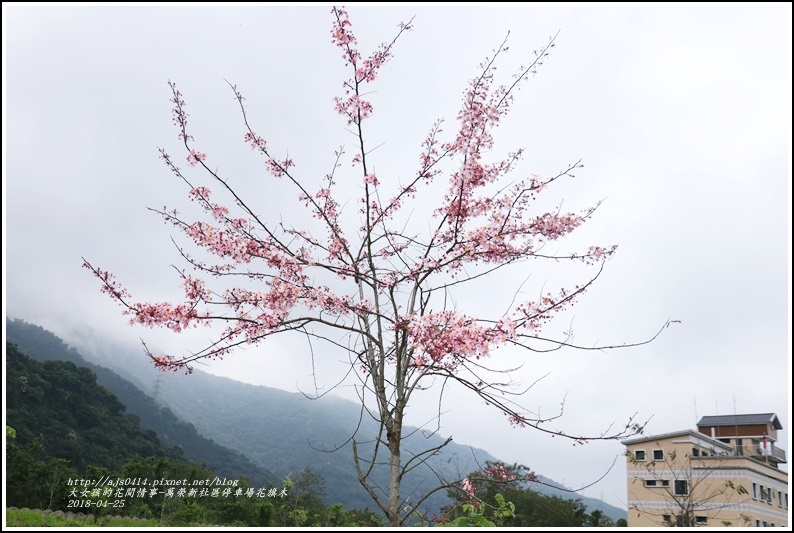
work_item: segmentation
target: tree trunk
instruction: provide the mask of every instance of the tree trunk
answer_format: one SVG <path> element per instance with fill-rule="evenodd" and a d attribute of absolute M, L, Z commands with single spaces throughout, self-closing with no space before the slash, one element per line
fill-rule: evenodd
<path fill-rule="evenodd" d="M 401 423 L 390 420 L 387 426 L 387 436 L 390 452 L 390 477 L 389 486 L 388 519 L 391 527 L 401 527 L 400 510 L 401 458 L 400 448 L 401 438 Z"/>

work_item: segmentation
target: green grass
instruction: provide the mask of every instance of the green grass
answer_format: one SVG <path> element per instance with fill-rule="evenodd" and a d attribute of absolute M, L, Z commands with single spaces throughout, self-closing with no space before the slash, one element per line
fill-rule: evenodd
<path fill-rule="evenodd" d="M 123 517 L 119 518 L 100 517 L 96 520 L 92 517 L 86 518 L 82 517 L 70 519 L 50 513 L 45 515 L 41 510 L 19 509 L 6 509 L 6 527 L 144 527 L 148 528 L 161 526 L 157 520 L 141 520 Z"/>

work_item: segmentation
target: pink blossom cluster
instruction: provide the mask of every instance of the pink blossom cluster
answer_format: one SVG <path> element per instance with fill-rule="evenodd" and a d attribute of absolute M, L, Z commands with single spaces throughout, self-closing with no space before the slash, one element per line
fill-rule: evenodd
<path fill-rule="evenodd" d="M 257 149 L 261 151 L 266 151 L 267 146 L 266 140 L 260 137 L 253 132 L 249 132 L 244 135 L 244 141 L 251 145 L 252 150 Z"/>
<path fill-rule="evenodd" d="M 525 302 L 516 307 L 517 316 L 515 319 L 519 326 L 528 330 L 539 330 L 543 324 L 551 320 L 554 313 L 558 313 L 562 311 L 572 304 L 576 298 L 585 292 L 589 284 L 582 286 L 575 286 L 572 292 L 562 287 L 556 297 L 550 293 L 542 296 L 538 302 Z"/>
<path fill-rule="evenodd" d="M 192 302 L 209 301 L 210 293 L 206 286 L 205 282 L 202 279 L 194 278 L 183 273 L 183 285 L 187 299 Z"/>
<path fill-rule="evenodd" d="M 211 191 L 209 188 L 201 186 L 203 187 L 195 187 L 189 191 L 188 195 L 192 201 L 208 202 Z"/>
<path fill-rule="evenodd" d="M 270 290 L 265 292 L 251 291 L 241 288 L 228 289 L 224 294 L 223 302 L 232 309 L 239 320 L 237 328 L 230 330 L 229 339 L 242 335 L 248 340 L 257 335 L 265 335 L 277 330 L 284 319 L 288 318 L 290 310 L 298 299 L 297 289 L 294 285 L 282 283 L 270 283 Z"/>
<path fill-rule="evenodd" d="M 512 481 L 516 479 L 516 475 L 512 472 L 507 470 L 502 464 L 495 463 L 491 463 L 483 469 L 483 473 L 488 477 L 492 478 L 497 481 L 503 482 Z"/>
<path fill-rule="evenodd" d="M 355 65 L 356 61 L 360 58 L 360 54 L 353 47 L 357 42 L 356 38 L 349 28 L 351 25 L 347 11 L 341 7 L 332 7 L 332 13 L 335 17 L 332 27 L 331 36 L 334 43 L 345 50 L 343 57 L 348 65 Z"/>
<path fill-rule="evenodd" d="M 462 489 L 473 498 L 476 491 L 476 485 L 467 478 L 463 478 L 465 479 L 462 482 Z"/>
<path fill-rule="evenodd" d="M 191 149 L 187 157 L 187 161 L 188 165 L 192 167 L 202 161 L 206 160 L 206 154 L 197 151 L 193 149 Z"/>
<path fill-rule="evenodd" d="M 571 213 L 563 215 L 546 213 L 537 217 L 530 225 L 530 231 L 535 235 L 540 235 L 549 240 L 555 240 L 561 236 L 571 232 L 583 222 L 583 217 Z"/>
<path fill-rule="evenodd" d="M 304 204 L 312 210 L 313 217 L 318 219 L 324 221 L 328 232 L 328 243 L 325 247 L 328 253 L 328 258 L 331 263 L 339 267 L 344 264 L 341 259 L 348 249 L 349 243 L 344 234 L 338 220 L 339 214 L 339 205 L 333 197 L 331 193 L 331 187 L 333 181 L 331 176 L 326 176 L 328 186 L 319 190 L 313 197 L 303 193 L 298 197 Z"/>
<path fill-rule="evenodd" d="M 601 246 L 590 246 L 586 255 L 586 260 L 590 265 L 594 262 L 600 261 L 614 254 L 618 246 L 613 246 L 609 248 L 599 247 Z"/>
<path fill-rule="evenodd" d="M 266 167 L 270 174 L 275 177 L 280 178 L 289 172 L 289 168 L 294 166 L 294 162 L 290 159 L 279 161 L 271 157 L 266 162 Z"/>
<path fill-rule="evenodd" d="M 164 372 L 169 371 L 175 372 L 186 367 L 187 373 L 192 373 L 192 368 L 188 367 L 185 363 L 175 361 L 174 356 L 155 356 L 151 355 L 155 368 L 157 368 Z"/>
<path fill-rule="evenodd" d="M 332 13 L 335 19 L 332 25 L 332 42 L 344 50 L 343 57 L 347 66 L 351 66 L 355 69 L 354 84 L 374 81 L 378 71 L 392 56 L 391 49 L 397 37 L 389 43 L 382 43 L 372 55 L 362 61 L 360 52 L 356 49 L 357 41 L 350 29 L 351 24 L 348 13 L 343 7 L 332 7 Z M 411 29 L 410 23 L 401 23 L 398 35 Z"/>
<path fill-rule="evenodd" d="M 390 49 L 390 44 L 382 43 L 379 49 L 368 58 L 364 59 L 362 66 L 357 69 L 355 74 L 358 81 L 371 82 L 375 80 L 378 71 L 381 67 L 391 56 Z"/>
<path fill-rule="evenodd" d="M 486 163 L 483 155 L 493 147 L 492 131 L 510 108 L 513 90 L 524 78 L 528 70 L 522 68 L 513 85 L 494 87 L 495 56 L 507 50 L 504 45 L 497 50 L 496 55 L 482 63 L 483 72 L 471 81 L 464 95 L 463 104 L 458 114 L 459 127 L 454 140 L 439 146 L 436 135 L 440 132 L 440 123 L 436 123 L 423 145 L 419 176 L 429 180 L 440 171 L 435 166 L 441 158 L 454 156 L 462 158 L 462 164 L 458 170 L 450 174 L 449 187 L 441 207 L 435 213 L 444 220 L 431 239 L 445 255 L 436 258 L 434 267 L 454 274 L 466 263 L 501 263 L 532 255 L 534 251 L 546 241 L 556 239 L 569 233 L 583 222 L 584 217 L 573 214 L 546 213 L 529 217 L 528 204 L 546 183 L 534 177 L 520 182 L 501 195 L 495 196 L 484 188 L 488 185 L 495 184 L 512 171 L 522 154 L 521 150 L 509 154 L 506 159 L 493 163 Z M 415 265 L 414 273 L 425 271 L 425 265 Z"/>
<path fill-rule="evenodd" d="M 101 292 L 104 292 L 124 305 L 125 300 L 131 297 L 130 293 L 117 282 L 114 275 L 108 271 L 105 271 L 99 268 L 94 267 L 84 259 L 82 266 L 92 271 L 102 282 Z"/>
<path fill-rule="evenodd" d="M 205 210 L 212 214 L 213 218 L 219 222 L 232 222 L 228 218 L 229 208 L 223 205 L 212 203 L 209 200 L 211 191 L 206 187 L 196 187 L 189 192 L 189 194 L 191 201 L 197 201 L 201 203 Z M 234 226 L 236 227 L 245 226 L 245 221 L 243 220 L 238 220 L 234 222 Z"/>
<path fill-rule="evenodd" d="M 359 91 L 359 84 L 364 83 L 370 83 L 374 81 L 380 68 L 389 60 L 392 55 L 391 49 L 397 37 L 391 43 L 382 43 L 372 55 L 362 60 L 362 55 L 356 47 L 357 41 L 350 29 L 351 25 L 347 11 L 340 7 L 332 7 L 331 11 L 334 16 L 331 34 L 333 43 L 342 49 L 346 66 L 352 67 L 354 73 L 352 78 L 344 83 L 345 97 L 334 98 L 336 111 L 348 118 L 348 125 L 356 124 L 360 125 L 361 121 L 372 114 L 373 108 L 371 102 L 363 99 Z M 401 24 L 398 36 L 404 31 L 412 29 L 410 24 Z"/>
<path fill-rule="evenodd" d="M 262 256 L 261 244 L 257 241 L 234 232 L 217 228 L 205 222 L 198 221 L 184 227 L 185 232 L 192 238 L 197 245 L 207 249 L 218 256 L 237 263 L 249 263 L 253 257 Z"/>
<path fill-rule="evenodd" d="M 526 423 L 522 417 L 515 413 L 508 413 L 507 415 L 510 425 L 517 428 L 526 428 Z"/>
<path fill-rule="evenodd" d="M 373 312 L 374 307 L 371 301 L 366 300 L 360 301 L 356 301 L 353 296 L 343 295 L 341 296 L 336 294 L 327 287 L 318 287 L 307 291 L 307 304 L 309 308 L 319 307 L 325 312 L 335 316 L 344 316 L 353 313 L 360 315 L 365 315 Z"/>
<path fill-rule="evenodd" d="M 454 198 L 447 197 L 447 203 L 435 213 L 444 216 L 444 225 L 439 226 L 433 237 L 433 241 L 438 243 L 444 255 L 432 261 L 425 257 L 411 268 L 414 273 L 427 272 L 427 265 L 455 274 L 465 263 L 503 263 L 530 256 L 547 241 L 555 240 L 571 232 L 585 221 L 585 216 L 573 214 L 546 213 L 532 217 L 527 216 L 531 195 L 527 193 L 534 185 L 533 180 L 521 181 L 500 197 L 486 196 L 480 197 L 475 194 L 475 185 L 496 169 L 496 174 L 502 174 L 501 168 L 510 168 L 507 161 L 486 171 L 485 166 L 471 173 L 469 182 L 456 180 L 458 195 Z M 593 247 L 588 254 L 580 258 L 591 263 L 595 253 L 599 258 L 609 256 L 609 250 Z"/>
<path fill-rule="evenodd" d="M 176 305 L 166 302 L 158 303 L 133 303 L 128 310 L 123 311 L 124 314 L 131 314 L 130 324 L 139 324 L 150 327 L 159 326 L 163 326 L 176 332 L 179 332 L 191 326 L 195 327 L 200 320 L 207 317 L 207 315 L 200 315 L 196 310 L 194 306 L 182 304 Z"/>
<path fill-rule="evenodd" d="M 94 273 L 103 283 L 102 291 L 108 294 L 118 301 L 125 308 L 122 314 L 133 315 L 130 320 L 130 324 L 142 324 L 150 327 L 161 325 L 178 332 L 190 326 L 196 326 L 199 321 L 207 317 L 207 315 L 198 313 L 195 308 L 199 299 L 204 299 L 208 294 L 202 282 L 183 275 L 185 291 L 191 301 L 181 305 L 174 305 L 168 302 L 158 303 L 130 303 L 126 300 L 131 298 L 130 293 L 116 282 L 113 275 L 108 272 L 94 267 L 84 260 L 83 265 Z"/>
<path fill-rule="evenodd" d="M 470 160 L 473 156 L 475 161 L 479 159 L 478 154 L 493 147 L 493 139 L 491 131 L 497 124 L 502 116 L 507 112 L 511 96 L 506 94 L 507 90 L 504 86 L 492 91 L 495 67 L 492 59 L 481 65 L 484 69 L 481 75 L 471 80 L 468 87 L 463 96 L 463 104 L 457 116 L 460 126 L 454 141 L 445 145 L 445 148 L 462 155 L 466 155 Z"/>
<path fill-rule="evenodd" d="M 437 136 L 443 132 L 441 125 L 443 120 L 437 120 L 433 125 L 430 132 L 422 143 L 422 151 L 420 155 L 420 169 L 416 177 L 423 179 L 427 182 L 431 181 L 433 177 L 441 173 L 441 169 L 436 167 L 439 161 L 448 154 L 448 152 L 440 153 L 440 142 Z"/>
<path fill-rule="evenodd" d="M 431 515 L 427 515 L 427 513 L 421 513 L 420 515 L 423 521 L 432 524 L 445 524 L 451 521 L 447 518 L 437 514 L 436 512 Z"/>
<path fill-rule="evenodd" d="M 498 482 L 505 483 L 514 481 L 529 482 L 538 482 L 538 477 L 524 465 L 515 465 L 509 469 L 504 466 L 501 462 L 487 461 L 481 471 L 484 476 Z"/>
<path fill-rule="evenodd" d="M 172 91 L 172 97 L 170 101 L 175 105 L 172 109 L 172 120 L 179 130 L 179 139 L 186 143 L 193 138 L 187 134 L 187 119 L 188 115 L 184 109 L 186 105 L 183 99 L 181 92 L 177 90 L 175 83 L 169 81 L 168 84 Z"/>
<path fill-rule="evenodd" d="M 421 366 L 433 364 L 453 370 L 464 359 L 473 357 L 478 359 L 488 354 L 491 345 L 506 342 L 509 333 L 498 328 L 489 328 L 478 325 L 475 320 L 464 315 L 459 315 L 451 311 L 445 311 L 426 315 L 408 317 L 407 329 L 412 348 L 415 352 L 414 365 Z"/>
<path fill-rule="evenodd" d="M 476 484 L 467 478 L 464 478 L 461 483 L 461 487 L 465 494 L 468 502 L 477 509 L 479 509 L 481 503 L 476 496 Z"/>
<path fill-rule="evenodd" d="M 336 111 L 341 115 L 347 116 L 347 125 L 358 124 L 363 120 L 371 115 L 373 111 L 372 103 L 356 94 L 352 94 L 346 98 L 336 97 L 334 99 Z"/>

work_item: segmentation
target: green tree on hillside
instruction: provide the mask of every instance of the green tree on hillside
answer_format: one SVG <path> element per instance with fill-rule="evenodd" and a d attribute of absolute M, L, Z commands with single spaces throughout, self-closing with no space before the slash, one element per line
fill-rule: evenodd
<path fill-rule="evenodd" d="M 600 510 L 596 510 L 589 514 L 584 504 L 580 501 L 545 495 L 532 489 L 532 484 L 538 482 L 534 475 L 523 465 L 506 466 L 500 463 L 487 463 L 482 469 L 468 474 L 466 486 L 470 488 L 468 492 L 455 487 L 449 489 L 449 495 L 455 501 L 444 510 L 442 521 L 452 521 L 467 514 L 463 505 L 474 503 L 479 515 L 495 524 L 510 527 L 613 527 L 615 523 Z M 512 504 L 512 513 L 504 514 L 505 502 Z M 520 482 L 507 483 L 516 480 Z"/>

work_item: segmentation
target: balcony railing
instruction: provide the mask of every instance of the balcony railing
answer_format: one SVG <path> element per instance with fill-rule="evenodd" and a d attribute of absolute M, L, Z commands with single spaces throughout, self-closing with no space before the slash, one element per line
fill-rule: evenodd
<path fill-rule="evenodd" d="M 745 456 L 752 457 L 759 460 L 764 460 L 766 457 L 762 450 L 763 439 L 751 439 L 748 443 L 744 444 L 740 447 L 735 448 L 734 455 L 739 456 Z M 771 443 L 771 449 L 769 452 L 770 459 L 776 463 L 782 462 L 786 463 L 786 455 L 785 451 L 774 446 L 774 443 Z"/>

